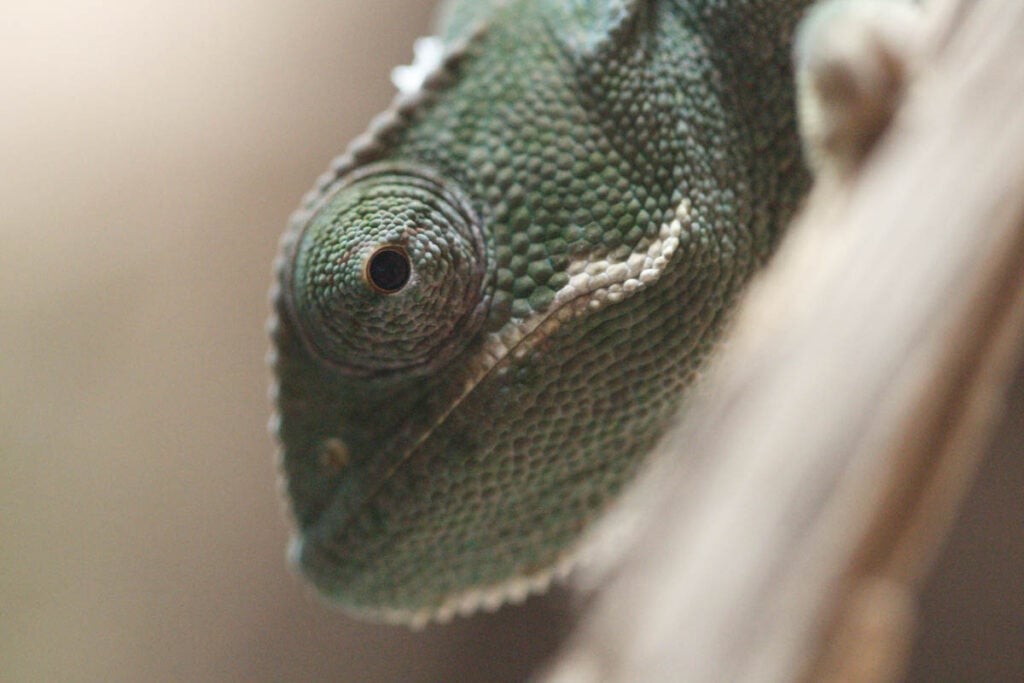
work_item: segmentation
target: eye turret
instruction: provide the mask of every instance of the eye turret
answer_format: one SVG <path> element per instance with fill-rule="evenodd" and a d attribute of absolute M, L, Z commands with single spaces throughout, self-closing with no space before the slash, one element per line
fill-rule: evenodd
<path fill-rule="evenodd" d="M 426 171 L 390 167 L 362 174 L 346 183 L 327 199 L 302 230 L 284 284 L 299 331 L 312 353 L 341 371 L 356 375 L 382 375 L 397 372 L 422 374 L 448 360 L 464 346 L 481 321 L 485 254 L 479 223 L 469 204 L 454 190 Z"/>

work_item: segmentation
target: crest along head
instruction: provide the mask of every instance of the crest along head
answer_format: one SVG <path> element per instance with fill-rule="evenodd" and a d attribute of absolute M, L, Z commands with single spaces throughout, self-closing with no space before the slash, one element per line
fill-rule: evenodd
<path fill-rule="evenodd" d="M 458 192 L 424 169 L 391 166 L 370 168 L 343 182 L 321 205 L 301 231 L 284 284 L 291 310 L 303 341 L 314 356 L 348 374 L 371 376 L 395 373 L 422 374 L 451 358 L 466 343 L 479 324 L 485 263 L 484 246 L 477 217 Z"/>

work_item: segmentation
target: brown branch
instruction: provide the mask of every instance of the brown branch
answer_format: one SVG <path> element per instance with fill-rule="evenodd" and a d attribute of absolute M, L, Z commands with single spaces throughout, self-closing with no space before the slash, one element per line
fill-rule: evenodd
<path fill-rule="evenodd" d="M 663 445 L 663 454 L 622 504 L 618 519 L 641 519 L 622 561 L 613 567 L 575 639 L 550 676 L 557 681 L 891 680 L 899 674 L 913 617 L 914 592 L 965 488 L 1000 404 L 1024 335 L 1024 4 L 1014 0 L 950 0 L 944 30 L 892 128 L 858 175 L 842 187 L 820 188 L 768 272 L 756 284 L 739 314 L 729 344 L 708 376 L 701 394 Z"/>

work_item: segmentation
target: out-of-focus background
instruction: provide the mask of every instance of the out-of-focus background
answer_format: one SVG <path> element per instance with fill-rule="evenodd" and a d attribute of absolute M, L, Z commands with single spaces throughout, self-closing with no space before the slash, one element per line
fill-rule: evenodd
<path fill-rule="evenodd" d="M 553 646 L 564 612 L 541 605 L 413 634 L 406 629 L 361 624 L 316 603 L 284 563 L 288 524 L 277 488 L 272 443 L 267 434 L 266 297 L 277 240 L 291 210 L 319 173 L 393 96 L 389 70 L 412 59 L 412 40 L 430 29 L 431 1 L 251 1 L 7 0 L 0 5 L 0 682 L 270 681 L 404 681 L 518 679 Z"/>
<path fill-rule="evenodd" d="M 134 0 L 6 0 L 0 8 L 0 681 L 345 681 L 520 680 L 551 652 L 570 620 L 570 601 L 563 595 L 421 632 L 358 623 L 315 602 L 283 563 L 288 526 L 276 485 L 267 421 L 264 321 L 270 262 L 288 214 L 325 165 L 391 99 L 390 67 L 410 61 L 412 40 L 430 29 L 430 0 L 241 1 L 156 3 Z M 931 584 L 914 671 L 915 680 L 1024 680 L 1024 479 L 1020 442 L 1023 425 L 1007 431 L 990 492 L 980 496 Z"/>

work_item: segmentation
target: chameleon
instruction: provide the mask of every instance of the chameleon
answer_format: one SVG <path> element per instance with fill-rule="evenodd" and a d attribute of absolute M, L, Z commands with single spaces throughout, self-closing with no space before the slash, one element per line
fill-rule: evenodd
<path fill-rule="evenodd" d="M 290 220 L 276 260 L 270 329 L 280 467 L 296 530 L 289 552 L 293 563 L 327 600 L 354 614 L 394 622 L 421 623 L 524 597 L 571 567 L 583 534 L 614 500 L 668 426 L 719 336 L 744 285 L 769 257 L 812 180 L 801 153 L 791 53 L 795 28 L 811 0 L 456 0 L 443 4 L 436 37 L 418 45 L 418 68 L 395 71 L 400 94 L 319 180 Z"/>

